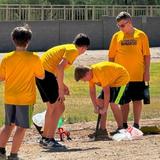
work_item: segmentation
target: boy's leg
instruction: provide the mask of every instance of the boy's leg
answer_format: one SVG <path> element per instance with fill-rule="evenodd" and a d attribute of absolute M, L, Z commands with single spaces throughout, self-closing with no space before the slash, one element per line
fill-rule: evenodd
<path fill-rule="evenodd" d="M 18 152 L 24 137 L 26 129 L 21 127 L 17 127 L 16 130 L 15 135 L 14 133 L 13 139 L 11 151 L 12 154 L 17 154 Z"/>
<path fill-rule="evenodd" d="M 1 148 L 5 148 L 6 145 L 10 136 L 12 131 L 14 127 L 14 125 L 7 125 L 3 127 L 0 133 L 0 146 Z"/>
<path fill-rule="evenodd" d="M 134 125 L 133 126 L 137 128 L 139 128 L 139 124 L 141 116 L 142 106 L 142 101 L 141 100 L 139 101 L 133 101 L 133 106 L 134 120 Z"/>
<path fill-rule="evenodd" d="M 129 103 L 126 104 L 122 105 L 121 104 L 121 109 L 123 118 L 123 122 L 124 126 L 125 124 L 127 125 L 123 127 L 125 128 L 129 128 L 127 126 L 128 117 L 129 111 Z"/>
<path fill-rule="evenodd" d="M 53 117 L 53 113 L 56 107 L 55 103 L 52 104 L 48 102 L 45 104 L 47 104 L 47 108 L 45 118 L 44 128 L 42 136 L 48 138 L 53 138 L 53 134 L 51 135 L 50 136 L 49 130 L 52 129 L 52 124 L 53 126 L 52 122 L 53 120 L 51 119 L 55 119 Z"/>
<path fill-rule="evenodd" d="M 45 124 L 44 128 L 43 137 L 49 138 L 53 138 L 56 131 L 58 122 L 60 117 L 64 111 L 65 107 L 64 108 L 64 103 L 61 103 L 57 102 L 53 104 L 49 103 L 47 103 L 47 107 L 48 106 L 45 118 Z"/>
<path fill-rule="evenodd" d="M 101 116 L 100 125 L 100 129 L 105 130 L 106 129 L 106 125 L 107 113 L 106 113 L 102 115 Z M 99 106 L 103 107 L 104 103 L 103 101 L 105 100 L 98 98 L 97 97 L 97 102 L 98 106 Z"/>
<path fill-rule="evenodd" d="M 114 117 L 117 123 L 118 128 L 121 129 L 123 128 L 123 120 L 122 113 L 121 109 L 119 105 L 114 103 L 110 103 L 112 111 L 114 115 Z"/>

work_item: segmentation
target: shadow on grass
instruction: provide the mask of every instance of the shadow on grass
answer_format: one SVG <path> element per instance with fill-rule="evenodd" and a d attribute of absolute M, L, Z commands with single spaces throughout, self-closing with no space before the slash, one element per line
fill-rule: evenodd
<path fill-rule="evenodd" d="M 83 151 L 96 150 L 101 148 L 97 147 L 92 147 L 90 148 L 83 149 L 81 148 L 61 148 L 53 149 L 49 149 L 41 152 L 76 152 Z"/>

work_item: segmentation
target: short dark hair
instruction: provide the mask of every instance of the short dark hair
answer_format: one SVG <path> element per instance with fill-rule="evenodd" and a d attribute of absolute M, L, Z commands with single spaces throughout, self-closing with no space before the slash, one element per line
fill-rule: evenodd
<path fill-rule="evenodd" d="M 76 81 L 78 81 L 84 77 L 85 77 L 86 73 L 90 71 L 90 68 L 87 66 L 79 66 L 75 68 L 74 77 Z"/>
<path fill-rule="evenodd" d="M 116 18 L 117 23 L 118 22 L 125 19 L 130 19 L 131 21 L 131 15 L 127 12 L 124 11 L 120 12 Z"/>
<path fill-rule="evenodd" d="M 26 23 L 26 25 L 18 27 L 15 27 L 11 33 L 12 40 L 13 40 L 16 46 L 23 46 L 23 47 L 27 45 L 27 43 L 31 40 L 32 36 L 32 32 L 28 25 Z"/>
<path fill-rule="evenodd" d="M 78 46 L 80 47 L 85 46 L 87 46 L 87 48 L 90 44 L 90 40 L 87 35 L 83 33 L 80 33 L 77 35 L 76 36 L 74 39 L 73 43 Z"/>

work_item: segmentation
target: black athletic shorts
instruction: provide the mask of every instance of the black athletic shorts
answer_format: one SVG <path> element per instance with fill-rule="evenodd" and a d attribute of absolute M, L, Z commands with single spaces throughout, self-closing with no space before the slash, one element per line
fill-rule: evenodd
<path fill-rule="evenodd" d="M 40 94 L 43 101 L 43 102 L 47 102 L 54 103 L 56 102 L 59 95 L 58 92 L 58 83 L 56 78 L 55 75 L 47 71 L 45 71 L 45 78 L 43 80 L 36 78 L 36 82 L 37 86 L 38 89 Z"/>
<path fill-rule="evenodd" d="M 126 87 L 120 100 L 118 104 L 122 104 L 120 105 L 126 104 L 132 101 L 138 101 L 143 99 L 144 97 L 145 82 L 129 82 L 127 86 L 126 84 Z M 110 102 L 113 102 L 114 104 L 116 97 L 117 97 L 119 93 L 120 87 L 111 87 L 110 90 Z M 100 99 L 104 99 L 104 94 L 102 90 L 98 97 Z"/>
<path fill-rule="evenodd" d="M 129 101 L 138 101 L 143 99 L 144 97 L 145 82 L 129 82 L 129 85 L 127 90 L 128 100 Z"/>
<path fill-rule="evenodd" d="M 118 87 L 110 87 L 110 101 L 108 102 L 122 105 L 128 103 L 128 101 L 126 101 L 126 92 L 128 85 L 124 86 Z M 104 94 L 103 89 L 98 96 L 97 98 L 100 99 L 104 99 Z"/>

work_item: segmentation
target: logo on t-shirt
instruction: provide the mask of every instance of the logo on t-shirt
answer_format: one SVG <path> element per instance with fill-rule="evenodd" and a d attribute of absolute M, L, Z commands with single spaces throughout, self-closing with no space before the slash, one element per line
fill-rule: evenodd
<path fill-rule="evenodd" d="M 131 40 L 123 40 L 121 41 L 121 45 L 137 45 L 137 40 L 133 39 L 129 39 Z"/>

